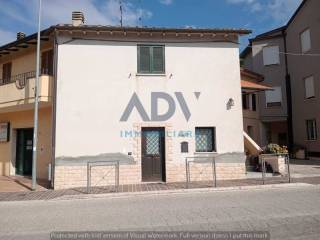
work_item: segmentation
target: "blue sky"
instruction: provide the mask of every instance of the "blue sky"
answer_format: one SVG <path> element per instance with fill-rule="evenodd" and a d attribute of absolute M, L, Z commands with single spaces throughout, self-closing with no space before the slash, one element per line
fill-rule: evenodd
<path fill-rule="evenodd" d="M 138 26 L 183 27 L 191 27 L 198 28 L 205 27 L 230 28 L 245 28 L 253 31 L 252 37 L 257 34 L 267 31 L 285 24 L 298 6 L 302 0 L 122 0 L 124 12 L 123 15 L 125 25 Z M 119 0 L 43 0 L 43 28 L 60 23 L 71 23 L 71 11 L 78 10 L 85 12 L 86 24 L 118 25 L 120 13 L 119 8 Z M 30 34 L 36 31 L 36 20 L 37 4 L 38 0 L 0 0 L 0 45 L 14 40 L 17 31 L 21 31 Z M 241 48 L 243 48 L 247 42 L 247 38 L 241 38 Z"/>

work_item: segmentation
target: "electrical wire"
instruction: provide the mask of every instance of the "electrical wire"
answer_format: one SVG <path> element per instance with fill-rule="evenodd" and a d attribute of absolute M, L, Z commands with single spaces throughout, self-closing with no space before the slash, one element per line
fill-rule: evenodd
<path fill-rule="evenodd" d="M 311 53 L 299 53 L 287 52 L 277 51 L 273 51 L 275 52 L 283 55 L 300 56 L 305 56 L 316 57 L 320 57 L 320 54 L 314 53 L 315 54 Z M 253 46 L 243 44 L 239 43 L 240 46 L 244 46 L 248 48 L 255 49 L 253 48 L 258 49 L 263 49 L 263 47 Z"/>

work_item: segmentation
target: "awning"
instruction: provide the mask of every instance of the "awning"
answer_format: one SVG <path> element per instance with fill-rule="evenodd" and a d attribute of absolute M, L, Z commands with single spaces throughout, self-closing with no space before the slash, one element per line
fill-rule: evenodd
<path fill-rule="evenodd" d="M 272 87 L 268 86 L 264 84 L 253 82 L 245 80 L 241 80 L 241 87 L 243 90 L 258 91 L 272 90 Z"/>

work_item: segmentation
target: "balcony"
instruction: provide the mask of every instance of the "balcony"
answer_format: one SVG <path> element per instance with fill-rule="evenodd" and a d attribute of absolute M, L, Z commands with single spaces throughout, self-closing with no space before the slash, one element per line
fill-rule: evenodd
<path fill-rule="evenodd" d="M 26 110 L 33 107 L 35 96 L 35 77 L 36 75 L 34 71 L 32 71 L 13 76 L 9 79 L 4 80 L 4 81 L 0 79 L 0 112 Z M 49 75 L 41 74 L 39 81 L 39 100 L 40 106 L 49 105 L 51 104 L 52 90 L 52 85 L 53 77 Z"/>

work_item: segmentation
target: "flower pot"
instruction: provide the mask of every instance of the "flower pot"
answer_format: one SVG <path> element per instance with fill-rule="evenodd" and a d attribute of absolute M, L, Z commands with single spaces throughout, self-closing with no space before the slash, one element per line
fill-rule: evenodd
<path fill-rule="evenodd" d="M 282 174 L 282 175 L 286 173 L 286 167 L 285 156 L 281 155 L 265 155 L 261 157 L 266 161 L 264 162 L 266 162 L 272 166 L 273 172 L 274 173 L 278 173 Z"/>
<path fill-rule="evenodd" d="M 295 158 L 298 159 L 305 159 L 305 150 L 303 149 L 299 149 L 295 154 Z"/>

